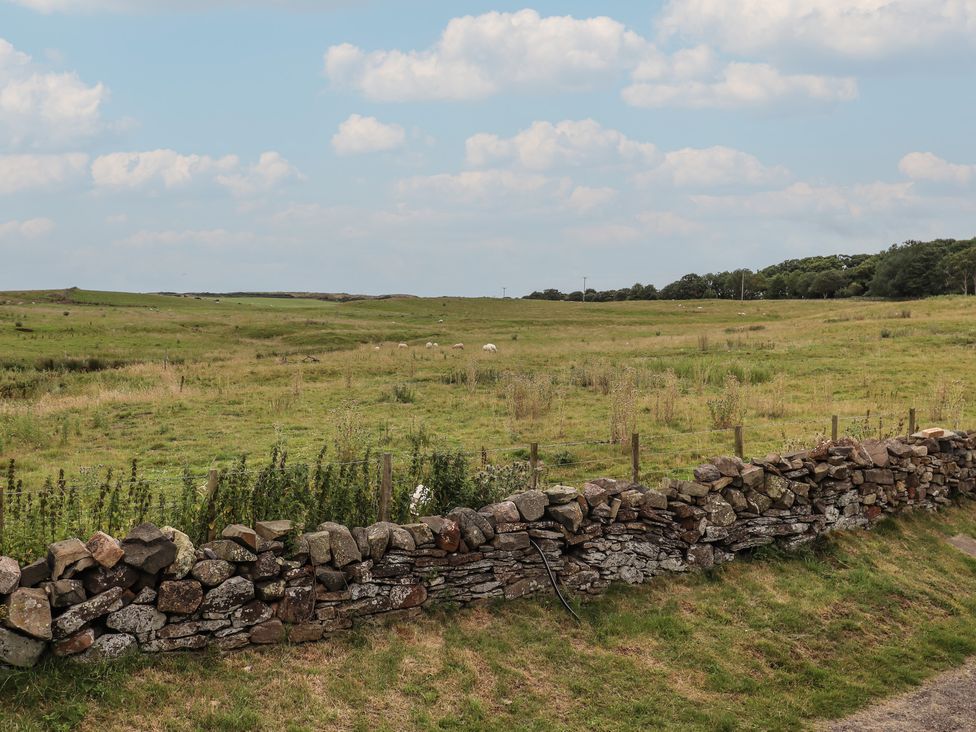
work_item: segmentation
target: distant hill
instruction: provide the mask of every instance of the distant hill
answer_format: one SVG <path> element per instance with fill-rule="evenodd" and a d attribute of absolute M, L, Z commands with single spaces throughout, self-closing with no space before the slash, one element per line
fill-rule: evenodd
<path fill-rule="evenodd" d="M 246 298 L 311 299 L 332 302 L 348 302 L 366 300 L 381 300 L 395 298 L 414 298 L 418 296 L 406 294 L 388 294 L 374 295 L 342 293 L 290 292 L 265 292 L 253 291 L 231 292 L 181 292 L 167 291 L 151 293 L 129 293 L 87 290 L 76 287 L 70 287 L 62 289 L 14 291 L 0 291 L 0 304 L 11 304 L 29 302 L 43 302 L 67 304 L 93 304 L 143 306 L 164 304 L 164 297 L 186 297 L 216 299 L 223 298 Z"/>
<path fill-rule="evenodd" d="M 336 302 L 347 302 L 361 300 L 378 300 L 396 298 L 413 298 L 418 296 L 406 294 L 387 294 L 375 295 L 340 293 L 299 292 L 287 292 L 275 291 L 271 292 L 251 291 L 225 292 L 187 292 L 183 293 L 163 291 L 156 294 L 174 296 L 184 296 L 218 298 L 240 298 L 249 297 L 295 299 L 312 299 Z"/>

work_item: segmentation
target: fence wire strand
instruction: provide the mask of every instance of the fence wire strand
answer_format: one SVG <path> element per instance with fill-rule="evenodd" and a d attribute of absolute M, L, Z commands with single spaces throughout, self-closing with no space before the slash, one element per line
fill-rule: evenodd
<path fill-rule="evenodd" d="M 718 435 L 732 436 L 733 428 L 723 427 L 688 431 L 665 431 L 642 435 L 643 441 L 639 448 L 639 456 L 649 458 L 703 457 L 710 452 L 732 452 L 732 441 L 719 440 L 702 442 L 696 438 Z M 112 467 L 103 463 L 77 467 L 66 480 L 70 483 L 66 490 L 78 495 L 101 492 L 110 469 L 113 483 L 110 492 L 119 481 L 125 488 L 132 480 L 129 465 Z M 745 433 L 756 436 L 758 444 L 765 445 L 774 440 L 768 434 L 784 435 L 784 427 L 816 427 L 820 434 L 830 434 L 830 420 L 810 419 L 789 420 L 768 420 L 744 423 Z M 155 486 L 184 485 L 187 480 L 193 483 L 203 483 L 209 479 L 209 473 L 197 469 L 177 471 L 154 467 L 146 469 L 138 468 L 136 478 L 137 483 L 149 483 Z M 837 415 L 839 425 L 864 423 L 867 433 L 908 423 L 907 415 L 885 412 Z M 317 461 L 285 452 L 288 460 L 285 466 L 271 465 L 260 467 L 228 467 L 217 469 L 225 476 L 257 475 L 277 471 L 287 471 L 292 465 L 301 464 L 318 469 Z M 524 456 L 531 443 L 482 446 L 475 448 L 458 447 L 457 452 L 467 458 L 485 457 L 502 453 L 518 453 Z M 320 463 L 322 469 L 378 464 L 384 451 L 400 459 L 412 462 L 419 453 L 378 448 L 375 458 L 349 461 L 332 461 Z M 535 446 L 538 451 L 581 447 L 605 447 L 620 444 L 604 438 L 580 439 L 540 443 Z M 540 455 L 540 461 L 550 470 L 631 459 L 628 449 L 626 454 L 554 464 L 548 463 Z M 9 498 L 40 494 L 44 488 L 0 491 L 0 495 Z M 674 449 L 648 449 L 649 444 L 656 448 L 660 442 L 668 442 Z M 694 439 L 698 443 L 693 447 L 680 444 L 685 439 Z M 420 458 L 428 453 L 419 452 Z M 75 484 L 79 479 L 84 485 Z"/>

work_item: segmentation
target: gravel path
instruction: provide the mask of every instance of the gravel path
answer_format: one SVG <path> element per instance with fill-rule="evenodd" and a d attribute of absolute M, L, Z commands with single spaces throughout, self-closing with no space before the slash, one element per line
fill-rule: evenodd
<path fill-rule="evenodd" d="M 883 703 L 828 725 L 824 729 L 832 732 L 976 732 L 976 660 L 970 660 L 965 666 L 942 674 L 926 683 L 916 690 L 893 698 Z"/>

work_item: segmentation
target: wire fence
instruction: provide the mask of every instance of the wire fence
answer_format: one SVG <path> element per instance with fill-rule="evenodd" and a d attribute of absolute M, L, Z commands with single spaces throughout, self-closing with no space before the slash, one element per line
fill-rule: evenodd
<path fill-rule="evenodd" d="M 596 436 L 556 441 L 498 445 L 413 448 L 410 452 L 365 446 L 362 459 L 325 461 L 321 451 L 312 459 L 293 456 L 277 447 L 265 463 L 252 466 L 243 458 L 223 466 L 214 461 L 206 468 L 142 468 L 135 459 L 124 469 L 102 464 L 83 466 L 39 482 L 18 478 L 13 459 L 0 479 L 0 553 L 11 548 L 25 556 L 56 539 L 104 528 L 117 531 L 146 520 L 186 527 L 197 539 L 211 537 L 217 525 L 295 516 L 302 522 L 334 519 L 350 525 L 366 525 L 376 520 L 407 520 L 421 509 L 442 513 L 459 504 L 478 507 L 525 488 L 576 482 L 600 476 L 624 478 L 650 485 L 664 478 L 691 478 L 694 468 L 716 455 L 758 456 L 813 447 L 821 440 L 884 438 L 916 431 L 915 409 L 901 415 L 888 413 L 832 415 L 825 419 L 763 420 L 699 430 L 680 431 L 665 426 L 622 440 Z"/>
<path fill-rule="evenodd" d="M 841 414 L 821 419 L 759 420 L 733 426 L 684 431 L 665 429 L 640 435 L 639 458 L 655 468 L 660 468 L 659 463 L 684 463 L 686 459 L 705 460 L 712 456 L 740 451 L 760 455 L 824 438 L 836 439 L 847 435 L 861 440 L 872 437 L 883 438 L 915 430 L 915 409 L 910 409 L 904 414 L 881 413 Z M 526 460 L 534 449 L 550 474 L 570 475 L 569 469 L 603 465 L 622 469 L 633 464 L 630 445 L 599 437 L 540 443 L 528 442 L 502 445 L 462 446 L 448 449 L 485 467 L 500 461 Z M 139 468 L 139 478 L 155 485 L 181 487 L 188 481 L 202 484 L 208 480 L 217 464 L 214 460 L 210 467 L 189 469 Z M 378 460 L 381 453 L 389 453 L 395 462 L 416 460 L 416 453 L 386 448 L 374 448 L 375 458 L 320 462 L 318 458 L 289 455 L 289 463 L 300 463 L 333 470 L 370 464 Z M 72 474 L 63 478 L 72 491 L 97 492 L 98 484 L 109 470 L 118 470 L 118 466 L 95 464 L 73 468 Z M 234 464 L 221 470 L 226 475 L 255 475 L 271 470 L 286 471 L 288 463 L 273 466 L 253 467 Z M 590 454 L 580 457 L 571 452 L 576 447 L 592 452 L 604 447 L 610 450 L 604 458 Z M 7 496 L 21 495 L 27 490 L 8 487 L 0 495 Z M 735 436 L 738 430 L 745 443 L 738 447 Z"/>

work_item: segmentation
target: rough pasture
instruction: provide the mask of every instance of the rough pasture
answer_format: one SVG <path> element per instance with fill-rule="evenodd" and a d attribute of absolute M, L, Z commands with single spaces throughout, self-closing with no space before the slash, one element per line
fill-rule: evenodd
<path fill-rule="evenodd" d="M 262 456 L 280 439 L 294 456 L 308 458 L 336 439 L 404 452 L 414 439 L 430 439 L 471 449 L 602 440 L 637 429 L 643 436 L 645 467 L 660 470 L 731 450 L 730 433 L 696 434 L 729 419 L 746 424 L 746 453 L 758 454 L 829 431 L 830 414 L 841 414 L 841 432 L 896 432 L 910 404 L 918 406 L 920 421 L 951 424 L 975 412 L 965 398 L 976 376 L 963 366 L 974 353 L 976 298 L 949 297 L 908 303 L 849 301 L 559 303 L 545 301 L 407 298 L 339 303 L 308 299 L 240 298 L 203 299 L 78 291 L 0 294 L 0 458 L 17 458 L 22 475 L 45 476 L 98 464 L 123 466 L 135 456 L 145 468 L 169 472 L 185 462 L 201 471 L 245 453 Z M 610 446 L 574 445 L 540 449 L 555 479 L 577 479 L 599 472 L 624 472 L 629 460 L 625 449 Z M 496 343 L 499 353 L 452 348 L 424 349 L 425 343 Z"/>

